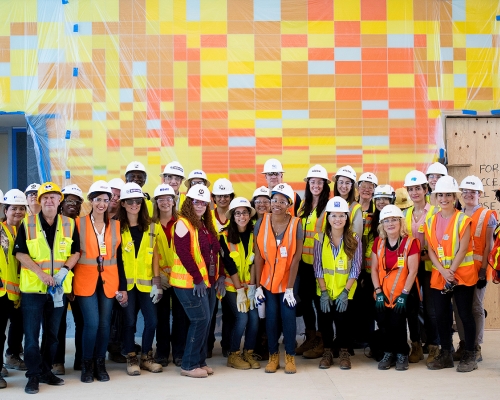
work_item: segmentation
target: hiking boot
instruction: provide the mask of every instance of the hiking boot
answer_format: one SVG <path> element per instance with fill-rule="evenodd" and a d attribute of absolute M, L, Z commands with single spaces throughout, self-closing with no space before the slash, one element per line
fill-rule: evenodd
<path fill-rule="evenodd" d="M 420 342 L 412 342 L 411 345 L 411 352 L 407 360 L 411 363 L 418 363 L 419 361 L 424 359 L 423 351 L 422 346 Z"/>
<path fill-rule="evenodd" d="M 209 376 L 214 374 L 214 372 L 212 368 L 206 365 L 205 366 L 201 366 L 200 368 L 206 371 Z"/>
<path fill-rule="evenodd" d="M 391 366 L 396 366 L 395 359 L 392 353 L 388 352 L 384 352 L 384 355 L 382 359 L 378 364 L 378 369 L 381 370 L 386 370 L 390 369 Z"/>
<path fill-rule="evenodd" d="M 342 369 L 346 370 L 351 369 L 351 366 L 350 355 L 347 349 L 341 349 L 339 355 L 339 363 L 340 369 Z"/>
<path fill-rule="evenodd" d="M 295 356 L 291 355 L 285 353 L 285 373 L 288 374 L 294 374 L 297 372 L 295 364 Z"/>
<path fill-rule="evenodd" d="M 235 351 L 237 352 L 230 352 L 227 361 L 227 366 L 233 368 L 242 370 L 246 370 L 251 369 L 251 367 L 250 363 L 249 363 L 243 359 L 240 351 Z"/>
<path fill-rule="evenodd" d="M 206 370 L 202 368 L 196 368 L 192 370 L 185 370 L 181 369 L 181 376 L 185 376 L 195 378 L 207 378 L 208 376 L 208 374 Z"/>
<path fill-rule="evenodd" d="M 265 369 L 265 372 L 268 373 L 274 373 L 280 368 L 279 361 L 279 353 L 274 353 L 276 354 L 270 354 L 268 363 Z"/>
<path fill-rule="evenodd" d="M 1 377 L 3 378 L 8 376 L 8 371 L 5 367 L 5 366 L 2 365 L 0 376 Z"/>
<path fill-rule="evenodd" d="M 57 363 L 52 365 L 52 370 L 51 370 L 54 375 L 65 375 L 65 368 L 63 363 Z"/>
<path fill-rule="evenodd" d="M 9 369 L 14 369 L 22 371 L 26 371 L 28 369 L 27 368 L 22 358 L 21 359 L 19 355 L 9 355 L 5 354 L 5 367 Z"/>
<path fill-rule="evenodd" d="M 426 364 L 427 366 L 434 361 L 435 357 L 437 357 L 438 356 L 440 351 L 438 346 L 436 345 L 429 345 L 428 348 L 429 349 L 428 356 L 426 360 Z"/>
<path fill-rule="evenodd" d="M 40 374 L 39 381 L 40 383 L 44 383 L 49 385 L 56 386 L 64 385 L 64 380 L 56 376 L 50 371 L 49 371 L 45 373 L 41 375 Z"/>
<path fill-rule="evenodd" d="M 322 338 L 320 332 L 319 334 L 318 332 L 313 340 L 313 344 L 311 348 L 303 353 L 303 357 L 309 359 L 314 359 L 322 357 L 322 356 L 324 352 L 324 348 Z"/>
<path fill-rule="evenodd" d="M 254 350 L 248 350 L 244 349 L 243 352 L 243 359 L 250 364 L 251 368 L 254 369 L 260 369 L 261 367 L 260 363 L 259 362 L 260 357 L 258 354 L 254 353 Z"/>
<path fill-rule="evenodd" d="M 7 383 L 3 377 L 0 377 L 0 389 L 2 389 L 7 387 Z"/>
<path fill-rule="evenodd" d="M 169 362 L 167 357 L 158 356 L 158 354 L 156 354 L 154 358 L 154 361 L 159 364 L 163 367 L 167 367 Z"/>
<path fill-rule="evenodd" d="M 132 352 L 127 355 L 127 374 L 131 376 L 141 375 L 139 364 L 139 361 L 135 352 Z"/>
<path fill-rule="evenodd" d="M 434 357 L 434 361 L 431 362 L 427 364 L 428 369 L 435 370 L 439 370 L 445 368 L 453 368 L 454 366 L 453 356 L 451 351 L 449 350 L 445 350 L 441 349 L 438 355 Z"/>
<path fill-rule="evenodd" d="M 460 372 L 471 372 L 476 369 L 478 368 L 477 362 L 476 359 L 476 352 L 474 351 L 470 351 L 464 350 L 464 354 L 462 359 L 457 367 L 457 371 Z"/>
<path fill-rule="evenodd" d="M 409 358 L 407 355 L 403 354 L 397 354 L 396 359 L 396 368 L 394 368 L 398 371 L 403 371 L 408 370 L 409 366 Z"/>
<path fill-rule="evenodd" d="M 25 387 L 25 393 L 30 394 L 35 394 L 39 392 L 39 381 L 38 377 L 34 376 L 32 376 L 28 378 L 28 382 Z"/>
<path fill-rule="evenodd" d="M 305 339 L 303 343 L 295 349 L 296 355 L 303 355 L 304 352 L 310 350 L 314 345 L 313 341 L 316 336 L 316 331 L 314 330 L 306 330 L 305 335 Z"/>
<path fill-rule="evenodd" d="M 103 358 L 98 358 L 95 360 L 94 371 L 94 376 L 97 380 L 101 382 L 105 382 L 110 380 L 109 374 L 107 372 L 105 365 L 105 359 Z"/>
<path fill-rule="evenodd" d="M 329 369 L 332 364 L 333 366 L 334 361 L 333 360 L 333 354 L 329 348 L 325 348 L 324 351 L 322 358 L 319 364 L 319 368 L 322 369 Z"/>
<path fill-rule="evenodd" d="M 81 382 L 86 383 L 91 383 L 94 381 L 93 372 L 93 360 L 89 359 L 91 360 L 83 360 L 82 362 L 81 377 Z"/>
<path fill-rule="evenodd" d="M 152 350 L 151 352 L 150 350 L 147 354 L 142 354 L 141 357 L 140 369 L 146 370 L 150 372 L 157 373 L 161 372 L 163 371 L 162 366 L 161 364 L 155 363 Z"/>
<path fill-rule="evenodd" d="M 476 361 L 479 362 L 483 360 L 481 352 L 481 347 L 480 345 L 476 345 L 475 347 L 476 357 Z"/>
<path fill-rule="evenodd" d="M 453 360 L 456 361 L 461 361 L 463 357 L 465 349 L 465 342 L 464 340 L 460 340 L 458 348 L 454 353 L 453 351 Z"/>

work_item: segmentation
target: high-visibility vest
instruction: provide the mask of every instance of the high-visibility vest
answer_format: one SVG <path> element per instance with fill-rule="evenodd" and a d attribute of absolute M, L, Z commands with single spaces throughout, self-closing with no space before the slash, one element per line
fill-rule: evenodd
<path fill-rule="evenodd" d="M 150 293 L 152 288 L 153 268 L 152 264 L 154 249 L 159 231 L 163 228 L 157 223 L 151 223 L 146 231 L 143 233 L 137 257 L 135 257 L 135 246 L 128 226 L 121 234 L 121 250 L 127 284 L 127 291 L 131 291 L 135 285 L 139 291 Z"/>
<path fill-rule="evenodd" d="M 238 271 L 238 277 L 242 286 L 247 289 L 251 279 L 250 270 L 254 262 L 254 251 L 253 246 L 254 242 L 253 237 L 253 233 L 250 234 L 248 245 L 248 250 L 246 256 L 244 247 L 241 241 L 237 244 L 229 243 L 227 237 L 227 231 L 223 231 L 223 237 L 224 239 L 229 251 L 229 255 L 235 263 Z M 236 289 L 230 276 L 226 269 L 226 277 L 225 282 L 226 290 L 230 292 L 236 292 Z"/>
<path fill-rule="evenodd" d="M 371 259 L 372 247 L 374 242 L 374 238 L 371 232 L 372 225 L 373 221 L 373 214 L 375 211 L 375 205 L 373 201 L 372 202 L 371 211 L 362 211 L 363 215 L 363 228 L 362 245 L 364 257 L 364 262 L 365 268 L 368 273 L 371 273 Z"/>
<path fill-rule="evenodd" d="M 350 204 L 349 205 L 349 213 L 348 213 L 350 220 L 351 224 L 352 224 L 357 213 L 358 212 L 362 213 L 362 208 L 360 204 L 357 202 L 355 201 Z"/>
<path fill-rule="evenodd" d="M 215 214 L 216 210 L 214 209 L 215 210 L 211 210 L 213 224 L 218 235 L 218 239 L 219 238 L 223 229 L 229 225 L 230 221 L 228 218 L 225 223 L 226 224 L 221 224 L 218 219 L 217 219 Z"/>
<path fill-rule="evenodd" d="M 159 257 L 159 261 L 160 273 L 164 275 L 169 279 L 174 261 L 174 225 L 172 225 L 171 230 L 171 242 L 169 246 L 168 240 L 163 228 L 159 232 L 157 239 Z"/>
<path fill-rule="evenodd" d="M 444 268 L 449 269 L 459 249 L 461 239 L 467 226 L 471 223 L 471 218 L 467 216 L 462 212 L 456 210 L 454 214 L 450 219 L 443 236 L 448 239 L 439 241 L 436 236 L 437 213 L 427 219 L 425 225 L 425 235 L 429 248 L 432 248 Z M 472 237 L 468 244 L 468 248 L 465 256 L 455 273 L 455 277 L 459 284 L 469 286 L 476 285 L 478 278 L 478 271 L 474 265 L 472 245 Z M 431 278 L 431 288 L 443 290 L 446 282 L 435 266 L 433 266 Z M 439 245 L 443 246 L 444 257 L 439 257 L 438 250 Z"/>
<path fill-rule="evenodd" d="M 148 212 L 148 214 L 151 218 L 153 215 L 153 205 L 151 200 L 150 199 L 144 198 Z"/>
<path fill-rule="evenodd" d="M 54 222 L 57 226 L 52 249 L 50 248 L 41 225 L 39 214 L 33 216 L 29 216 L 25 218 L 26 244 L 31 258 L 46 273 L 52 276 L 56 275 L 71 255 L 72 238 L 75 227 L 75 221 L 68 217 L 57 215 Z M 34 272 L 22 265 L 20 276 L 20 291 L 24 293 L 47 293 L 47 286 L 38 277 Z M 65 293 L 70 293 L 72 288 L 72 282 L 73 272 L 69 271 L 63 283 L 63 288 Z"/>
<path fill-rule="evenodd" d="M 101 254 L 98 240 L 89 214 L 85 217 L 77 218 L 75 222 L 78 228 L 80 236 L 80 258 L 74 268 L 73 289 L 75 295 L 82 296 L 92 296 L 95 292 L 99 276 L 97 259 Z M 104 234 L 104 242 L 106 246 L 106 254 L 102 255 L 103 259 L 103 271 L 100 273 L 106 297 L 113 298 L 119 287 L 119 277 L 117 263 L 117 248 L 121 241 L 120 228 L 120 221 L 110 220 L 106 227 Z"/>
<path fill-rule="evenodd" d="M 495 270 L 500 270 L 500 222 L 496 227 L 494 233 L 495 240 L 491 252 L 490 251 L 488 262 L 489 260 L 489 265 Z"/>
<path fill-rule="evenodd" d="M 403 257 L 404 261 L 402 266 L 398 266 L 398 262 L 394 265 L 392 269 L 387 269 L 385 258 L 385 254 L 386 248 L 384 239 L 379 238 L 377 249 L 378 273 L 380 287 L 389 301 L 389 304 L 384 304 L 390 308 L 394 308 L 397 299 L 402 293 L 409 273 L 408 262 L 408 254 L 415 239 L 412 237 L 408 236 L 402 254 L 398 254 L 398 258 Z"/>
<path fill-rule="evenodd" d="M 317 214 L 317 210 L 315 208 L 309 216 L 302 216 L 301 220 L 304 234 L 303 248 L 302 253 L 302 261 L 308 264 L 313 264 L 313 255 L 314 241 L 315 235 L 321 233 L 324 229 L 326 225 L 326 212 L 324 209 L 320 214 L 318 218 Z"/>
<path fill-rule="evenodd" d="M 487 241 L 491 239 L 486 237 L 486 234 L 488 222 L 492 214 L 497 218 L 496 212 L 480 206 L 473 214 L 471 217 L 472 221 L 471 226 L 471 233 L 473 248 L 473 255 L 474 263 L 478 271 L 482 267 L 484 249 L 485 249 Z M 492 275 L 492 269 L 487 268 L 487 279 L 491 281 Z"/>
<path fill-rule="evenodd" d="M 177 211 L 181 211 L 180 210 L 186 198 L 186 194 L 184 193 L 179 193 L 178 198 L 176 203 L 176 207 Z"/>
<path fill-rule="evenodd" d="M 344 250 L 344 242 L 342 241 L 337 257 L 334 257 L 330 240 L 326 239 L 324 233 L 315 235 L 315 240 L 322 244 L 322 265 L 325 283 L 330 299 L 336 299 L 345 288 L 347 283 L 352 266 L 352 260 L 348 259 L 347 255 Z M 349 299 L 353 298 L 357 285 L 357 281 L 355 281 L 351 287 L 348 297 Z M 316 280 L 317 286 L 316 292 L 319 297 L 321 294 L 321 288 Z"/>
<path fill-rule="evenodd" d="M 414 206 L 412 206 L 407 209 L 403 210 L 403 214 L 405 218 L 406 223 L 409 236 L 414 237 L 412 230 L 412 224 L 413 220 L 412 216 L 414 208 Z M 430 206 L 430 207 L 424 219 L 424 223 L 419 228 L 420 233 L 424 232 L 425 221 L 429 218 L 435 214 L 440 211 L 440 207 Z M 432 261 L 428 260 L 424 262 L 425 264 L 425 270 L 431 273 L 433 266 Z M 421 250 L 422 249 L 428 250 L 428 245 L 425 239 L 425 234 L 424 236 L 424 243 L 420 243 Z"/>
<path fill-rule="evenodd" d="M 211 286 L 209 281 L 208 270 L 199 245 L 199 240 L 198 229 L 195 229 L 188 220 L 180 216 L 174 225 L 175 226 L 180 221 L 182 221 L 188 230 L 190 237 L 191 246 L 190 253 L 198 267 L 204 281 L 207 287 Z M 170 284 L 175 287 L 187 289 L 194 287 L 193 277 L 186 269 L 175 251 L 175 245 L 174 248 L 174 261 L 170 277 Z M 218 276 L 218 266 L 216 263 L 216 280 Z M 216 257 L 215 261 L 217 261 Z"/>
<path fill-rule="evenodd" d="M 264 260 L 264 264 L 261 277 L 260 284 L 273 293 L 283 293 L 287 287 L 290 272 L 290 268 L 296 249 L 296 234 L 300 220 L 298 217 L 292 217 L 285 231 L 283 238 L 278 246 L 277 242 L 274 235 L 271 223 L 271 214 L 267 213 L 263 216 L 262 221 L 257 237 L 257 241 L 261 255 Z M 281 255 L 281 248 L 284 248 L 286 252 L 286 258 Z"/>
<path fill-rule="evenodd" d="M 0 278 L 3 286 L 0 289 L 0 297 L 3 297 L 7 293 L 9 300 L 14 301 L 18 300 L 20 295 L 19 280 L 19 263 L 15 256 L 12 253 L 14 245 L 15 237 L 17 234 L 17 228 L 13 225 L 14 234 L 12 235 L 6 222 L 3 222 L 0 226 L 0 230 L 2 230 L 6 233 L 9 243 L 7 257 L 4 251 L 0 248 Z"/>

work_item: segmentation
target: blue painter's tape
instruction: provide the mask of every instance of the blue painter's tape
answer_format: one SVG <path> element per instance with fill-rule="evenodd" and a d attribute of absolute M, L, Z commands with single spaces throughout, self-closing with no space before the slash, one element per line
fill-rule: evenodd
<path fill-rule="evenodd" d="M 79 31 L 79 29 L 78 24 L 74 24 L 73 28 L 73 32 L 75 32 L 75 33 Z"/>
<path fill-rule="evenodd" d="M 69 130 L 66 131 L 65 139 L 70 139 L 71 135 L 71 131 Z"/>
<path fill-rule="evenodd" d="M 491 114 L 494 115 L 500 115 L 500 109 L 495 109 L 497 110 L 491 110 Z"/>
<path fill-rule="evenodd" d="M 64 5 L 69 3 L 69 0 L 62 0 L 62 4 Z"/>
<path fill-rule="evenodd" d="M 68 170 L 66 171 L 65 172 L 65 177 L 66 179 L 70 179 L 70 171 Z"/>
<path fill-rule="evenodd" d="M 439 156 L 440 158 L 444 158 L 445 156 L 445 149 L 441 148 L 440 150 L 439 148 Z"/>
<path fill-rule="evenodd" d="M 477 111 L 471 110 L 462 110 L 462 113 L 465 115 L 477 115 Z"/>
<path fill-rule="evenodd" d="M 497 15 L 496 17 L 496 21 L 500 21 L 500 15 Z"/>
<path fill-rule="evenodd" d="M 78 75 L 78 68 L 76 67 L 74 68 L 73 69 L 73 77 L 77 77 Z"/>

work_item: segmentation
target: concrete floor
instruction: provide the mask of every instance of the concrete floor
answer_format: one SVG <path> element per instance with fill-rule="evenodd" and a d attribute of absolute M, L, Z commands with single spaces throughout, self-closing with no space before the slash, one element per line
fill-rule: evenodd
<path fill-rule="evenodd" d="M 125 364 L 106 363 L 111 380 L 105 383 L 97 382 L 86 384 L 79 382 L 79 372 L 72 371 L 74 346 L 73 339 L 68 339 L 65 386 L 55 387 L 41 384 L 39 393 L 34 396 L 24 394 L 24 387 L 27 381 L 22 372 L 9 369 L 8 388 L 0 390 L 0 400 L 21 399 L 96 399 L 148 399 L 152 400 L 169 399 L 236 399 L 240 400 L 283 399 L 289 400 L 302 399 L 399 399 L 498 399 L 500 371 L 500 331 L 486 331 L 483 347 L 483 361 L 479 363 L 479 369 L 471 373 L 462 374 L 453 369 L 431 371 L 426 368 L 425 363 L 411 364 L 409 371 L 378 371 L 376 362 L 364 356 L 360 349 L 352 359 L 352 369 L 348 371 L 339 370 L 338 363 L 328 370 L 320 370 L 318 366 L 319 360 L 308 360 L 297 357 L 297 375 L 284 374 L 284 349 L 281 355 L 282 369 L 273 375 L 264 373 L 265 361 L 260 370 L 239 371 L 226 367 L 226 359 L 222 357 L 220 347 L 216 347 L 213 358 L 207 363 L 214 368 L 215 374 L 207 379 L 194 379 L 180 376 L 180 369 L 171 364 L 162 373 L 154 374 L 143 371 L 141 376 L 131 377 L 125 373 Z"/>

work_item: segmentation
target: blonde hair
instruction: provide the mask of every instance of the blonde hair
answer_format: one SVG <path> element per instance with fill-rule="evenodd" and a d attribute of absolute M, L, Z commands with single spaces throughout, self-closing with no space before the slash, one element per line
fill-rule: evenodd
<path fill-rule="evenodd" d="M 409 233 L 407 227 L 406 222 L 403 218 L 399 218 L 400 226 L 400 230 L 399 234 L 401 238 L 402 237 L 408 236 Z M 387 238 L 387 234 L 384 228 L 382 221 L 381 220 L 377 229 L 379 234 L 380 239 L 385 239 Z"/>

